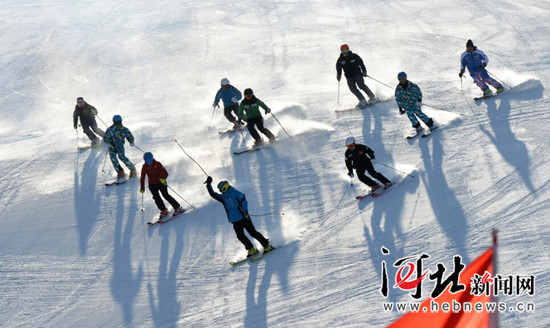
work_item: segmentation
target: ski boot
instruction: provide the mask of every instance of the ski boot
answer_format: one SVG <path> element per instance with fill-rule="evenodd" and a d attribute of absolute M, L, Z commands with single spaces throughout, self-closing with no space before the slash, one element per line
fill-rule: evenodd
<path fill-rule="evenodd" d="M 248 250 L 247 258 L 251 257 L 258 253 L 258 249 L 257 248 L 253 246 L 252 248 Z"/>
<path fill-rule="evenodd" d="M 170 212 L 166 209 L 163 210 L 162 209 L 159 215 L 159 220 L 163 218 L 163 217 L 168 215 L 169 213 Z"/>
<path fill-rule="evenodd" d="M 135 166 L 130 172 L 130 177 L 136 177 L 137 175 L 137 169 L 136 171 Z"/>
<path fill-rule="evenodd" d="M 418 123 L 414 126 L 413 126 L 415 129 L 417 134 L 419 134 L 423 131 L 423 127 L 419 124 L 421 123 Z"/>
<path fill-rule="evenodd" d="M 125 172 L 123 171 L 125 170 L 121 170 L 117 172 L 117 178 L 125 178 L 126 176 Z"/>
<path fill-rule="evenodd" d="M 255 140 L 253 147 L 254 145 L 254 147 L 258 147 L 263 145 L 263 141 L 260 137 L 259 139 Z"/>
<path fill-rule="evenodd" d="M 486 97 L 491 95 L 492 93 L 492 92 L 488 87 L 484 90 L 483 91 L 483 96 Z"/>
<path fill-rule="evenodd" d="M 377 183 L 376 185 L 370 186 L 371 188 L 371 192 L 375 192 L 377 190 L 381 188 Z"/>
<path fill-rule="evenodd" d="M 499 94 L 505 91 L 504 87 L 500 86 L 501 87 L 497 88 L 497 94 Z"/>
<path fill-rule="evenodd" d="M 361 99 L 357 105 L 357 107 L 362 108 L 366 108 L 368 105 L 368 103 L 366 99 Z"/>
<path fill-rule="evenodd" d="M 384 184 L 384 189 L 388 189 L 393 185 L 392 182 L 388 182 Z"/>
<path fill-rule="evenodd" d="M 269 241 L 268 244 L 264 247 L 264 251 L 263 253 L 265 254 L 273 250 L 274 248 Z"/>
<path fill-rule="evenodd" d="M 184 212 L 186 211 L 180 206 L 180 207 L 174 210 L 173 216 L 175 216 Z"/>

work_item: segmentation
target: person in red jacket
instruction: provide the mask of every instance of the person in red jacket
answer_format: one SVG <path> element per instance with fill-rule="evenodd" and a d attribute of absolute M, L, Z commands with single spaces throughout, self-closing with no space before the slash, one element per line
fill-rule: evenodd
<path fill-rule="evenodd" d="M 173 216 L 184 212 L 184 210 L 180 205 L 168 192 L 168 187 L 165 179 L 168 177 L 168 173 L 162 164 L 154 159 L 152 152 L 146 152 L 144 155 L 144 163 L 141 170 L 140 189 L 140 193 L 144 194 L 145 188 L 145 177 L 148 176 L 149 189 L 151 192 L 156 205 L 161 212 L 159 217 L 161 218 L 169 214 L 163 201 L 160 194 L 167 200 L 174 209 Z"/>

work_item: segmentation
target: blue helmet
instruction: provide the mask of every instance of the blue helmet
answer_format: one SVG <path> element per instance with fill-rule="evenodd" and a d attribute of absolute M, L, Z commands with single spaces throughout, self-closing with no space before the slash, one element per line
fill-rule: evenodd
<path fill-rule="evenodd" d="M 223 180 L 218 183 L 217 187 L 222 193 L 226 193 L 230 186 L 228 182 L 228 181 Z"/>
<path fill-rule="evenodd" d="M 407 78 L 407 74 L 403 71 L 399 72 L 397 76 L 399 78 L 397 79 L 405 78 L 405 79 Z"/>
<path fill-rule="evenodd" d="M 150 152 L 146 152 L 143 157 L 146 164 L 151 164 L 153 162 L 154 158 L 152 153 Z"/>
<path fill-rule="evenodd" d="M 122 121 L 122 120 L 121 116 L 117 114 L 118 115 L 114 115 L 112 119 L 113 123 L 121 123 Z"/>

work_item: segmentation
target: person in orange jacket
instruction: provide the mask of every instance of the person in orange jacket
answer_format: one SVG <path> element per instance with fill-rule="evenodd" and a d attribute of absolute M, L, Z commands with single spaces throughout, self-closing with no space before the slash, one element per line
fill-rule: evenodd
<path fill-rule="evenodd" d="M 184 210 L 180 205 L 168 192 L 168 188 L 166 180 L 168 173 L 162 164 L 154 159 L 152 152 L 146 152 L 144 155 L 144 163 L 141 170 L 140 189 L 140 193 L 144 193 L 145 189 L 145 177 L 148 176 L 149 189 L 153 196 L 155 203 L 160 211 L 160 218 L 161 218 L 169 214 L 169 213 L 161 197 L 161 195 L 167 200 L 174 209 L 173 216 L 184 212 Z"/>

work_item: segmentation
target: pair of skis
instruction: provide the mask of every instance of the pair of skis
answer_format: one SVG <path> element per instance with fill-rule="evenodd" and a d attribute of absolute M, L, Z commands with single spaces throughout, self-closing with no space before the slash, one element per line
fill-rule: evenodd
<path fill-rule="evenodd" d="M 406 136 L 406 139 L 409 140 L 416 138 L 417 136 L 421 136 L 423 138 L 429 137 L 434 131 L 438 130 L 445 125 L 441 124 L 439 125 L 438 125 L 434 128 L 429 130 L 427 133 L 423 133 L 426 131 L 424 129 L 411 135 Z"/>
<path fill-rule="evenodd" d="M 377 190 L 373 192 L 372 191 L 367 193 L 368 194 L 360 195 L 356 196 L 356 199 L 359 201 L 369 197 L 376 198 L 381 196 L 390 190 L 395 188 L 398 185 L 404 182 L 409 176 L 412 178 L 413 176 L 409 175 L 399 179 L 390 186 L 390 187 L 386 188 L 382 188 Z"/>
<path fill-rule="evenodd" d="M 176 218 L 180 215 L 185 213 L 187 209 L 183 209 L 183 212 L 176 214 L 172 214 L 168 213 L 168 214 L 158 218 L 157 220 L 153 220 L 147 223 L 148 226 L 153 226 L 157 224 L 161 225 L 166 223 Z"/>
<path fill-rule="evenodd" d="M 123 177 L 125 178 L 117 178 L 116 180 L 110 181 L 105 183 L 105 187 L 106 186 L 120 185 L 126 183 L 131 178 L 127 177 Z"/>
<path fill-rule="evenodd" d="M 230 265 L 233 267 L 244 263 L 248 261 L 252 263 L 257 262 L 264 258 L 266 256 L 272 253 L 277 249 L 281 247 L 280 245 L 278 248 L 274 248 L 270 251 L 268 252 L 264 252 L 258 255 L 256 255 L 249 257 L 230 262 Z"/>
<path fill-rule="evenodd" d="M 497 96 L 505 92 L 506 91 L 503 91 L 499 93 L 494 94 L 496 93 L 491 93 L 487 95 L 485 95 L 478 97 L 474 97 L 474 101 L 477 101 L 490 98 Z"/>

